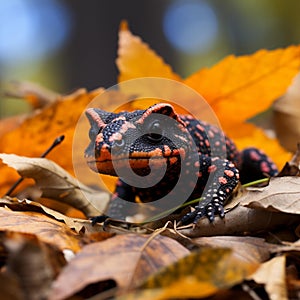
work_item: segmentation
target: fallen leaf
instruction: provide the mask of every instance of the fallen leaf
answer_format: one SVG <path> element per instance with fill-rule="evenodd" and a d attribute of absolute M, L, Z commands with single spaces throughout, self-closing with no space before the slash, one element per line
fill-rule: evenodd
<path fill-rule="evenodd" d="M 2 135 L 0 141 L 0 152 L 5 153 L 12 153 L 32 157 L 39 157 L 51 144 L 58 136 L 65 135 L 65 140 L 59 147 L 59 152 L 56 148 L 47 156 L 73 175 L 72 150 L 73 134 L 76 123 L 90 101 L 97 95 L 103 92 L 102 88 L 89 93 L 84 89 L 80 89 L 72 94 L 64 97 L 60 96 L 55 102 L 43 109 L 36 111 L 25 119 L 19 127 Z M 17 173 L 11 169 L 1 164 L 0 169 L 1 174 L 0 181 L 0 193 L 4 194 L 19 177 Z M 83 152 L 79 154 L 83 157 Z"/>
<path fill-rule="evenodd" d="M 54 102 L 59 98 L 59 94 L 42 86 L 35 83 L 23 81 L 11 81 L 6 84 L 3 88 L 5 96 L 10 97 L 25 99 L 26 101 L 30 103 L 33 108 L 41 108 L 46 106 Z"/>
<path fill-rule="evenodd" d="M 16 300 L 23 300 L 24 298 L 21 287 L 19 283 L 13 274 L 6 274 L 0 273 L 0 282 L 1 296 L 3 299 Z"/>
<path fill-rule="evenodd" d="M 202 95 L 217 115 L 224 131 L 234 140 L 240 149 L 250 146 L 259 147 L 264 144 L 264 150 L 276 162 L 278 166 L 282 166 L 288 159 L 290 154 L 282 148 L 276 139 L 269 138 L 263 131 L 257 128 L 252 124 L 247 123 L 248 119 L 268 109 L 272 103 L 285 93 L 292 80 L 299 71 L 300 63 L 300 46 L 291 46 L 286 48 L 269 51 L 261 50 L 251 55 L 237 57 L 230 55 L 211 68 L 202 69 L 185 79 L 181 78 L 171 70 L 169 66 L 146 44 L 137 36 L 132 34 L 126 26 L 122 25 L 119 34 L 119 47 L 117 65 L 120 71 L 119 80 L 121 84 L 125 80 L 146 77 L 153 77 L 170 78 L 187 85 Z M 194 99 L 187 99 L 185 95 L 176 93 L 177 99 L 182 97 L 187 105 L 183 107 L 189 107 L 194 116 L 199 116 L 203 110 L 203 105 Z M 143 86 L 135 90 L 140 92 L 153 90 L 153 86 Z M 175 95 L 168 91 L 169 95 L 174 96 L 168 98 L 176 101 Z"/>
<path fill-rule="evenodd" d="M 80 248 L 80 240 L 79 236 L 66 225 L 51 218 L 41 213 L 33 212 L 24 212 L 12 211 L 7 208 L 0 207 L 0 230 L 5 231 L 9 231 L 23 233 L 33 234 L 37 236 L 41 241 L 54 245 L 62 250 L 67 249 L 77 252 Z"/>
<path fill-rule="evenodd" d="M 51 244 L 47 244 L 41 241 L 34 235 L 25 234 L 10 232 L 5 232 L 5 234 L 1 233 L 0 237 L 3 245 L 7 252 L 7 261 L 6 259 L 4 274 L 6 273 L 15 277 L 23 297 L 20 299 L 46 299 L 51 288 L 52 282 L 66 262 L 64 258 L 63 253 Z"/>
<path fill-rule="evenodd" d="M 299 224 L 300 220 L 300 216 L 296 214 L 290 214 L 259 209 L 253 209 L 246 207 L 238 206 L 225 215 L 224 219 L 217 217 L 212 225 L 206 218 L 204 218 L 198 221 L 195 227 L 190 226 L 186 228 L 178 228 L 179 233 L 189 237 L 213 236 L 218 235 L 242 235 L 246 232 L 254 234 L 263 231 L 271 231 L 279 227 L 285 226 L 286 227 L 292 225 Z"/>
<path fill-rule="evenodd" d="M 291 46 L 284 49 L 277 49 L 272 51 L 260 50 L 253 54 L 237 57 L 230 55 L 214 66 L 209 69 L 203 69 L 188 77 L 184 82 L 204 96 L 204 97 L 214 109 L 220 120 L 222 126 L 233 137 L 236 130 L 232 130 L 236 123 L 242 123 L 252 117 L 261 112 L 266 110 L 273 102 L 285 93 L 292 80 L 299 71 L 300 63 L 300 46 Z"/>
<path fill-rule="evenodd" d="M 7 197 L 4 199 L 0 199 L 0 206 L 7 207 L 14 211 L 20 211 L 29 212 L 27 211 L 39 212 L 60 221 L 64 222 L 70 229 L 74 229 L 77 233 L 84 232 L 88 234 L 97 232 L 95 233 L 103 232 L 103 226 L 98 224 L 92 225 L 91 220 L 81 219 L 69 217 L 64 214 L 54 210 L 41 204 L 40 203 L 25 199 L 23 200 L 18 200 L 15 198 L 11 198 Z"/>
<path fill-rule="evenodd" d="M 80 210 L 88 217 L 99 215 L 104 213 L 109 201 L 109 193 L 93 189 L 83 184 L 82 184 L 63 169 L 52 161 L 45 158 L 33 158 L 23 157 L 12 154 L 0 154 L 0 158 L 4 161 L 3 162 L 11 167 L 15 168 L 22 177 L 32 178 L 36 181 L 37 185 L 42 191 L 42 196 L 44 197 L 58 200 Z"/>
<path fill-rule="evenodd" d="M 283 146 L 293 152 L 296 150 L 297 142 L 300 142 L 300 121 L 299 117 L 300 113 L 300 74 L 298 74 L 294 80 L 292 84 L 287 91 L 279 100 L 274 103 L 274 118 L 275 130 L 278 138 Z"/>
<path fill-rule="evenodd" d="M 285 268 L 286 260 L 284 256 L 279 256 L 274 258 L 262 264 L 255 273 L 250 276 L 249 279 L 253 279 L 255 282 L 266 285 L 264 286 L 271 300 L 286 300 L 288 299 L 286 283 L 285 272 Z"/>
<path fill-rule="evenodd" d="M 276 177 L 293 176 L 300 176 L 300 142 L 298 143 L 297 144 L 297 148 L 294 154 L 290 160 L 289 160 L 279 172 L 276 176 Z"/>
<path fill-rule="evenodd" d="M 299 266 L 298 259 L 299 261 L 299 252 L 291 252 L 285 254 L 286 260 L 286 275 L 285 273 L 286 280 L 286 284 L 288 292 L 289 299 L 294 299 L 298 298 L 298 296 L 300 285 L 299 274 L 298 270 Z"/>
<path fill-rule="evenodd" d="M 98 283 L 103 281 L 112 280 L 116 282 L 119 289 L 125 289 L 135 286 L 143 281 L 147 277 L 158 269 L 171 263 L 188 254 L 188 250 L 175 241 L 167 237 L 159 236 L 149 240 L 149 236 L 145 236 L 130 234 L 125 235 L 119 235 L 99 243 L 95 243 L 85 246 L 82 250 L 66 267 L 55 281 L 52 292 L 49 298 L 53 300 L 64 299 L 73 295 L 88 285 Z"/>
<path fill-rule="evenodd" d="M 0 137 L 7 133 L 8 131 L 12 131 L 19 127 L 22 122 L 23 122 L 25 117 L 23 116 L 18 115 L 10 117 L 0 119 Z"/>
<path fill-rule="evenodd" d="M 250 263 L 260 263 L 265 261 L 270 258 L 270 253 L 274 247 L 270 244 L 266 243 L 263 238 L 259 238 L 247 236 L 215 236 L 213 237 L 206 237 L 194 238 L 193 242 L 201 246 L 220 247 L 224 247 L 228 248 L 232 250 L 232 254 L 238 258 L 242 261 Z"/>
<path fill-rule="evenodd" d="M 147 44 L 143 43 L 139 37 L 134 35 L 129 31 L 127 23 L 124 20 L 121 24 L 119 34 L 119 44 L 118 57 L 116 63 L 120 72 L 119 78 L 119 82 L 139 77 L 145 77 L 149 76 L 154 77 L 161 77 L 173 79 L 178 80 L 179 76 L 173 72 L 170 66 L 164 63 L 161 57 L 158 56 Z"/>
<path fill-rule="evenodd" d="M 252 208 L 256 208 L 265 209 L 271 211 L 283 212 L 293 214 L 300 214 L 300 177 L 281 177 L 277 178 L 271 178 L 268 186 L 261 188 L 257 188 L 253 190 L 248 192 L 241 200 L 241 205 L 243 205 Z"/>
<path fill-rule="evenodd" d="M 258 265 L 252 262 L 250 263 L 238 257 L 233 255 L 229 249 L 219 248 L 203 248 L 198 252 L 194 252 L 162 270 L 149 278 L 139 287 L 145 289 L 162 288 L 164 293 L 158 299 L 187 298 L 198 298 L 210 296 L 221 290 L 228 288 L 240 282 L 256 270 Z"/>

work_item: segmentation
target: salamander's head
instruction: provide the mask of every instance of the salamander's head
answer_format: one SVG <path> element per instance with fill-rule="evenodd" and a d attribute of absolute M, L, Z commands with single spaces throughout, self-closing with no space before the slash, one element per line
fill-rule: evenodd
<path fill-rule="evenodd" d="M 91 169 L 100 173 L 116 176 L 115 168 L 126 168 L 131 167 L 135 173 L 142 175 L 149 174 L 149 162 L 151 158 L 151 169 L 159 169 L 164 165 L 169 167 L 180 162 L 185 156 L 189 148 L 190 136 L 186 128 L 184 123 L 171 105 L 163 103 L 159 103 L 152 106 L 145 110 L 138 110 L 131 112 L 110 113 L 96 108 L 91 108 L 86 111 L 86 115 L 89 120 L 91 127 L 89 133 L 90 143 L 85 152 L 85 156 Z"/>

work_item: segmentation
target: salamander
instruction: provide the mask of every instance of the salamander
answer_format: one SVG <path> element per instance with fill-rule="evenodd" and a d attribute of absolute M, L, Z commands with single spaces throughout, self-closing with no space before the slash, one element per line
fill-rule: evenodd
<path fill-rule="evenodd" d="M 243 183 L 266 177 L 274 176 L 278 171 L 275 165 L 267 155 L 257 148 L 248 148 L 239 152 L 233 141 L 218 127 L 196 119 L 191 115 L 181 115 L 177 113 L 172 105 L 165 103 L 157 103 L 144 110 L 124 111 L 117 113 L 108 112 L 97 108 L 90 108 L 85 112 L 90 124 L 90 129 L 89 133 L 90 143 L 85 151 L 85 157 L 90 168 L 96 172 L 119 177 L 111 201 L 113 209 L 119 210 L 120 202 L 116 201 L 115 209 L 113 204 L 116 199 L 122 199 L 133 203 L 137 199 L 142 202 L 151 202 L 166 197 L 170 199 L 179 199 L 184 202 L 193 199 L 201 198 L 198 204 L 194 206 L 194 209 L 182 217 L 181 223 L 196 223 L 200 218 L 206 216 L 212 223 L 216 215 L 224 217 L 224 205 L 237 186 L 239 181 Z"/>

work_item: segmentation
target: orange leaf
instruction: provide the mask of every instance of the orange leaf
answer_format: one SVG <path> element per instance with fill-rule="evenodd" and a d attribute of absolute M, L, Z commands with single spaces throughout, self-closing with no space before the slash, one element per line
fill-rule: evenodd
<path fill-rule="evenodd" d="M 232 129 L 232 124 L 234 127 L 239 123 L 241 123 L 261 112 L 267 109 L 276 99 L 284 94 L 295 75 L 299 72 L 300 64 L 300 46 L 291 46 L 285 49 L 279 49 L 271 51 L 261 50 L 252 55 L 236 57 L 230 55 L 210 69 L 205 69 L 201 70 L 187 78 L 184 82 L 197 91 L 205 98 L 212 107 L 218 116 L 223 127 L 229 134 L 234 135 L 234 131 L 227 129 Z"/>
<path fill-rule="evenodd" d="M 75 155 L 78 153 L 72 153 L 73 137 L 75 126 L 80 116 L 86 107 L 93 98 L 104 91 L 104 89 L 99 89 L 89 93 L 84 89 L 80 89 L 72 94 L 64 97 L 60 96 L 55 102 L 43 109 L 30 116 L 21 123 L 19 127 L 2 135 L 0 141 L 0 152 L 5 153 L 12 153 L 32 157 L 38 157 L 51 145 L 55 138 L 61 135 L 65 135 L 65 139 L 58 149 L 54 149 L 47 157 L 53 160 L 70 173 L 74 175 L 73 168 L 72 154 Z M 2 176 L 0 178 L 0 194 L 4 194 L 9 188 L 19 177 L 15 171 L 0 163 L 0 171 Z M 79 155 L 83 157 L 83 150 Z"/>
<path fill-rule="evenodd" d="M 2 132 L 0 143 L 0 153 L 11 153 L 29 157 L 38 157 L 51 145 L 55 138 L 61 135 L 65 135 L 64 141 L 46 157 L 54 161 L 69 173 L 74 174 L 73 166 L 73 162 L 76 162 L 76 175 L 83 174 L 80 179 L 84 176 L 86 184 L 90 184 L 95 176 L 89 169 L 86 164 L 84 157 L 84 151 L 89 142 L 88 131 L 89 133 L 89 125 L 84 115 L 83 118 L 86 122 L 77 128 L 80 117 L 88 106 L 99 107 L 108 111 L 112 111 L 119 102 L 123 103 L 128 101 L 128 97 L 117 91 L 105 91 L 102 87 L 88 93 L 85 89 L 80 89 L 69 95 L 65 96 L 58 96 L 56 100 L 42 109 L 36 111 L 24 120 L 16 127 L 6 133 Z M 0 162 L 0 170 L 1 174 L 0 181 L 0 195 L 3 195 L 20 176 L 13 170 L 4 165 Z M 35 94 L 33 89 L 32 94 L 39 98 L 39 93 Z M 1 123 L 5 126 L 6 123 Z"/>
<path fill-rule="evenodd" d="M 119 34 L 119 44 L 118 57 L 116 63 L 120 71 L 119 82 L 139 77 L 162 77 L 177 80 L 181 78 L 172 71 L 171 67 L 164 62 L 162 58 L 155 53 L 149 46 L 142 41 L 140 37 L 133 35 L 129 30 L 126 22 L 124 20 L 121 24 Z"/>
<path fill-rule="evenodd" d="M 236 57 L 232 55 L 227 57 L 213 67 L 200 70 L 184 80 L 174 73 L 166 63 L 137 36 L 133 35 L 128 29 L 126 25 L 122 25 L 119 34 L 119 56 L 117 60 L 117 65 L 120 71 L 119 82 L 124 80 L 149 76 L 157 76 L 174 79 L 187 85 L 203 96 L 217 116 L 224 131 L 234 139 L 240 149 L 250 146 L 264 147 L 266 151 L 275 161 L 279 166 L 285 162 L 289 155 L 279 144 L 276 140 L 268 138 L 263 131 L 245 122 L 250 118 L 268 109 L 272 103 L 285 93 L 293 78 L 299 72 L 300 64 L 300 46 L 291 46 L 285 49 L 279 49 L 271 51 L 261 50 L 251 55 Z M 186 98 L 186 95 L 177 93 L 175 97 L 169 99 L 183 98 L 187 108 L 192 107 L 193 116 L 203 116 L 203 104 L 194 99 Z M 136 93 L 143 95 L 143 92 L 150 90 L 151 86 L 140 87 L 137 83 Z M 211 122 L 210 116 L 203 118 Z"/>
<path fill-rule="evenodd" d="M 243 135 L 239 135 L 238 137 L 234 138 L 235 143 L 239 149 L 244 149 L 250 146 L 258 148 L 263 150 L 268 156 L 272 158 L 272 159 L 279 168 L 282 168 L 285 163 L 290 160 L 291 154 L 284 149 L 279 143 L 277 139 L 270 138 L 265 134 L 263 130 L 254 126 L 253 124 L 246 123 L 239 126 L 240 130 Z"/>

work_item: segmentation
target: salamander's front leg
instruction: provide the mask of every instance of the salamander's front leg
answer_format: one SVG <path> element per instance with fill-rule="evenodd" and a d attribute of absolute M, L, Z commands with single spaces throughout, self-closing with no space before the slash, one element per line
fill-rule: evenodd
<path fill-rule="evenodd" d="M 130 207 L 128 207 L 127 203 L 130 202 L 135 202 L 135 197 L 134 188 L 126 183 L 122 180 L 119 178 L 116 184 L 116 187 L 114 192 L 111 197 L 111 202 L 110 200 L 109 206 L 107 210 L 107 215 L 112 218 L 117 219 L 124 219 L 124 216 L 131 215 Z"/>
<path fill-rule="evenodd" d="M 191 222 L 196 223 L 201 217 L 206 216 L 210 222 L 214 222 L 215 215 L 218 215 L 223 218 L 224 216 L 224 210 L 223 206 L 226 201 L 233 191 L 237 185 L 239 180 L 239 174 L 238 170 L 233 163 L 225 159 L 214 158 L 199 156 L 200 170 L 201 175 L 208 173 L 209 177 L 200 200 L 199 204 L 195 206 L 195 210 L 187 214 L 181 219 L 181 223 L 187 223 Z"/>
<path fill-rule="evenodd" d="M 135 200 L 135 196 L 133 188 L 119 178 L 116 184 L 116 187 L 114 192 L 111 197 L 111 200 L 108 207 L 106 214 L 100 215 L 92 218 L 93 225 L 97 222 L 101 223 L 107 219 L 110 218 L 123 220 L 127 215 L 131 215 L 132 213 L 128 208 L 126 205 L 127 201 L 132 202 L 136 201 Z"/>

